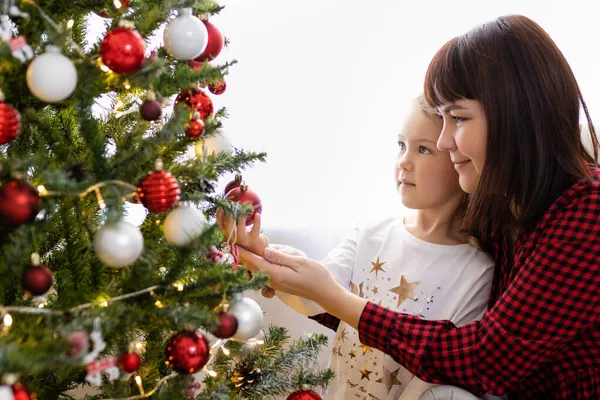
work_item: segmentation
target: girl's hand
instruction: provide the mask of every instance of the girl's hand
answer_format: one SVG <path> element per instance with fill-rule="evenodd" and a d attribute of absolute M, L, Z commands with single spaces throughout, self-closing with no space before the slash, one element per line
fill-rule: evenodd
<path fill-rule="evenodd" d="M 254 213 L 254 222 L 252 227 L 248 232 L 246 225 L 246 217 L 241 218 L 236 223 L 232 217 L 225 217 L 224 213 L 222 209 L 218 209 L 216 217 L 217 224 L 226 237 L 229 238 L 232 234 L 233 230 L 237 230 L 233 234 L 236 239 L 236 243 L 247 250 L 262 256 L 264 253 L 264 249 L 269 246 L 268 238 L 260 233 L 261 229 L 261 217 L 259 213 Z"/>

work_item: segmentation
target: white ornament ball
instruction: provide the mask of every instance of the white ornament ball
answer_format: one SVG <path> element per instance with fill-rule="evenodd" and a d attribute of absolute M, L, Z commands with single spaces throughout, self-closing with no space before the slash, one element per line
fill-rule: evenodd
<path fill-rule="evenodd" d="M 206 152 L 206 156 L 216 154 L 223 152 L 228 153 L 232 151 L 233 147 L 231 143 L 225 134 L 218 133 L 205 139 L 200 140 L 196 141 L 194 145 L 195 155 L 202 158 Z"/>
<path fill-rule="evenodd" d="M 247 297 L 242 298 L 231 303 L 229 310 L 238 320 L 238 328 L 233 338 L 242 341 L 248 340 L 256 336 L 261 330 L 263 323 L 263 311 L 256 301 Z"/>
<path fill-rule="evenodd" d="M 206 48 L 208 43 L 208 32 L 203 22 L 192 14 L 192 8 L 183 8 L 179 16 L 169 22 L 164 31 L 164 36 L 163 36 L 165 47 L 170 54 L 175 58 L 181 60 L 191 60 L 202 54 Z"/>
<path fill-rule="evenodd" d="M 141 231 L 133 225 L 124 221 L 106 224 L 96 232 L 93 245 L 98 257 L 105 265 L 115 268 L 123 268 L 135 262 L 142 254 L 144 241 Z"/>
<path fill-rule="evenodd" d="M 167 216 L 164 222 L 163 229 L 166 240 L 171 244 L 179 246 L 184 246 L 188 244 L 202 233 L 206 229 L 208 222 L 204 215 L 199 209 L 187 206 L 181 206 L 171 211 Z"/>
<path fill-rule="evenodd" d="M 68 98 L 74 91 L 77 85 L 78 78 L 76 70 L 71 60 L 67 57 L 61 54 L 60 49 L 54 46 L 47 46 L 45 53 L 38 56 L 32 61 L 27 70 L 26 79 L 29 89 L 35 97 L 45 102 L 52 103 L 59 102 Z"/>

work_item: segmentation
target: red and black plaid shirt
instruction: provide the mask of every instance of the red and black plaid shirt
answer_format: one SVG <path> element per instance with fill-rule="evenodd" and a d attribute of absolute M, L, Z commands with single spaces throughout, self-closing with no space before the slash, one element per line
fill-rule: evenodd
<path fill-rule="evenodd" d="M 363 311 L 359 324 L 360 341 L 387 354 L 425 381 L 460 386 L 476 394 L 508 394 L 509 398 L 574 400 L 579 399 L 600 399 L 600 167 L 590 166 L 594 179 L 576 183 L 557 199 L 533 230 L 518 237 L 514 249 L 514 267 L 509 266 L 507 240 L 497 242 L 493 256 L 496 261 L 495 275 L 488 309 L 481 320 L 458 328 L 451 321 L 430 321 L 390 310 L 369 302 Z M 335 330 L 340 322 L 327 313 L 312 318 Z"/>

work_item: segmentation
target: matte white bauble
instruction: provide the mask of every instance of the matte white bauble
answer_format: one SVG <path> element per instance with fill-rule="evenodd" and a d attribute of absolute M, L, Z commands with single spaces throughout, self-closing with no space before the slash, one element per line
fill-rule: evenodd
<path fill-rule="evenodd" d="M 169 243 L 179 246 L 185 246 L 200 235 L 206 228 L 208 224 L 207 220 L 204 215 L 199 209 L 188 206 L 181 206 L 171 211 L 167 216 L 163 225 L 164 236 Z"/>
<path fill-rule="evenodd" d="M 122 268 L 132 264 L 139 258 L 142 253 L 144 245 L 143 235 L 139 229 L 130 223 L 124 221 L 120 221 L 115 223 L 107 223 L 96 232 L 93 245 L 99 259 L 106 265 L 113 268 Z"/>
<path fill-rule="evenodd" d="M 72 61 L 67 57 L 61 54 L 60 49 L 54 46 L 47 46 L 45 53 L 38 56 L 32 61 L 27 70 L 26 77 L 27 84 L 33 95 L 44 102 L 53 103 L 62 101 L 68 98 L 74 91 L 77 85 L 78 78 L 77 73 Z"/>
<path fill-rule="evenodd" d="M 165 29 L 163 38 L 165 47 L 170 54 L 175 58 L 181 60 L 191 60 L 197 57 L 203 53 L 208 43 L 208 32 L 203 22 L 192 14 L 192 8 L 183 8 L 180 13 L 179 16 L 169 22 Z"/>
<path fill-rule="evenodd" d="M 243 297 L 243 298 L 233 301 L 230 305 L 229 311 L 238 319 L 238 328 L 233 338 L 242 341 L 248 340 L 256 336 L 261 330 L 263 323 L 263 311 L 256 301 L 247 297 Z"/>

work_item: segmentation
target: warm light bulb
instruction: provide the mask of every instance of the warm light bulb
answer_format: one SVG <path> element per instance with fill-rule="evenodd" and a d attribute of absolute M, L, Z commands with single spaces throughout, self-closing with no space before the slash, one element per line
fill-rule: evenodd
<path fill-rule="evenodd" d="M 13 322 L 13 319 L 11 315 L 9 314 L 5 314 L 3 319 L 3 323 L 5 327 L 9 327 L 12 326 Z"/>
<path fill-rule="evenodd" d="M 72 19 L 68 21 L 66 26 L 67 30 L 71 30 L 73 28 L 74 24 L 74 19 L 73 21 Z"/>

